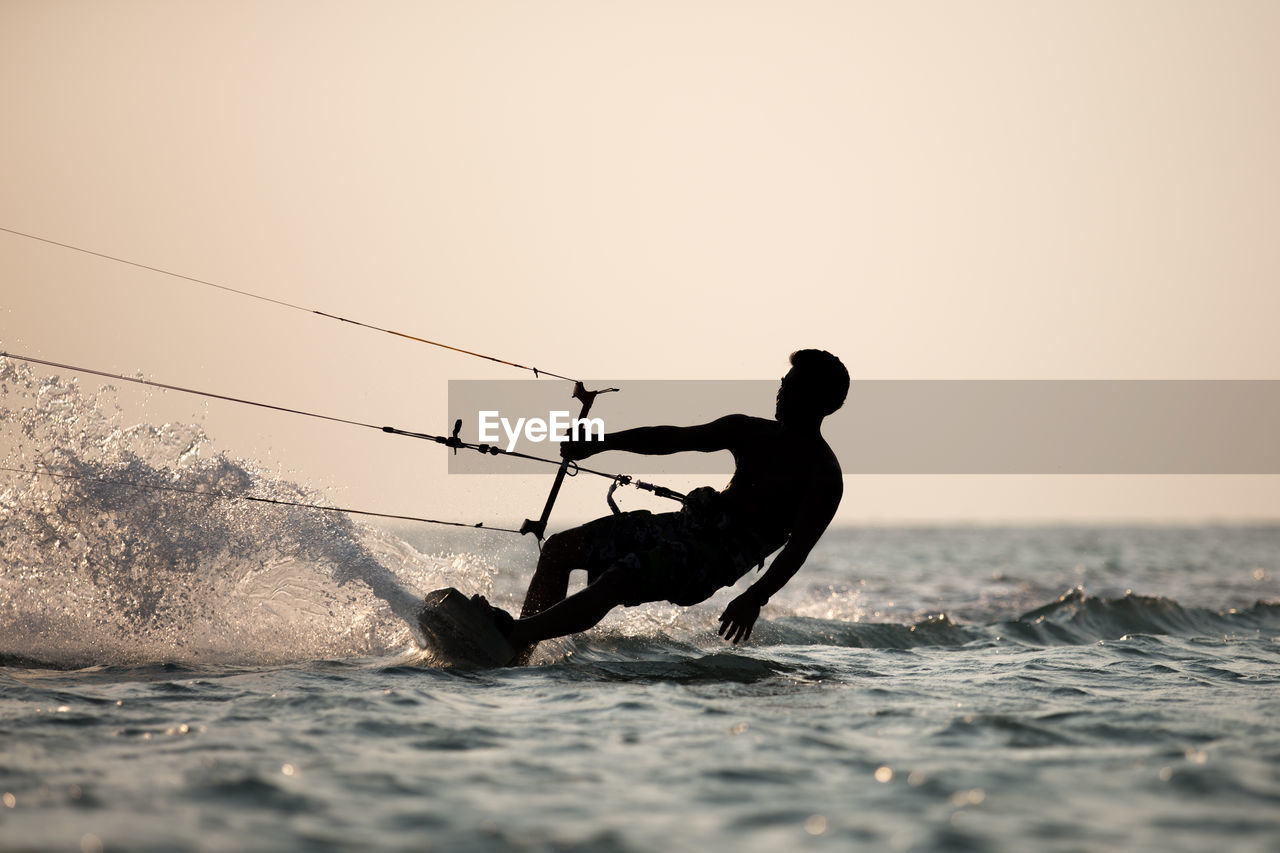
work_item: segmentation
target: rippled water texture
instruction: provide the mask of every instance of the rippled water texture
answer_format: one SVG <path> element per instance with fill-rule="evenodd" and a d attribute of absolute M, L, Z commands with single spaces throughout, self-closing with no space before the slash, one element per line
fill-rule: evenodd
<path fill-rule="evenodd" d="M 84 480 L 0 474 L 0 850 L 252 850 L 1276 850 L 1280 844 L 1280 609 L 1280 532 L 1276 527 L 851 529 L 828 534 L 801 575 L 772 604 L 748 647 L 728 648 L 713 633 L 726 594 L 692 610 L 656 605 L 615 612 L 593 633 L 546 646 L 531 667 L 462 673 L 424 666 L 411 621 L 422 593 L 447 584 L 514 604 L 532 566 L 530 550 L 471 532 L 383 531 L 334 515 L 133 488 L 125 482 L 311 500 L 306 490 L 210 450 L 200 429 L 182 425 L 122 427 L 109 392 L 93 396 L 0 359 L 3 466 L 48 469 Z"/>

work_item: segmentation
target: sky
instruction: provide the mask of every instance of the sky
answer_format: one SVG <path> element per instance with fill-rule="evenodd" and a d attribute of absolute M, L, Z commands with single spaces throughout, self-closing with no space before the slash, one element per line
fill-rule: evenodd
<path fill-rule="evenodd" d="M 1272 2 L 475 2 L 0 2 L 0 226 L 577 377 L 625 385 L 627 379 L 775 379 L 795 348 L 822 347 L 840 355 L 855 379 L 1278 379 L 1280 295 L 1280 5 Z M 443 432 L 449 379 L 522 378 L 512 369 L 0 232 L 0 349 L 361 420 Z M 546 477 L 448 475 L 437 447 L 241 407 L 120 388 L 123 418 L 200 421 L 221 451 L 275 468 L 349 506 L 498 523 L 537 514 L 549 484 Z M 1218 521 L 1280 518 L 1280 476 L 888 476 L 848 476 L 840 522 L 1017 521 Z M 579 519 L 605 512 L 602 485 L 571 483 L 556 517 Z M 630 493 L 623 506 L 670 507 Z"/>

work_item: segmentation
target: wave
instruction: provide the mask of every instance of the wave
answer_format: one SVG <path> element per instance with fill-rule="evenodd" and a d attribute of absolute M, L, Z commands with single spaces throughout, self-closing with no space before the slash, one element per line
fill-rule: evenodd
<path fill-rule="evenodd" d="M 977 642 L 1012 641 L 1033 646 L 1092 644 L 1138 634 L 1183 637 L 1280 637 L 1280 603 L 1258 601 L 1249 608 L 1221 611 L 1185 606 L 1172 599 L 1129 593 L 1119 597 L 1106 598 L 1090 595 L 1078 585 L 1053 601 L 1010 619 L 975 625 L 957 624 L 944 614 L 911 624 L 844 622 L 804 617 L 784 617 L 766 625 L 752 637 L 770 644 L 830 645 L 840 647 L 884 649 L 907 649 L 925 646 L 962 646 Z"/>
<path fill-rule="evenodd" d="M 1256 634 L 1271 637 L 1280 633 L 1280 603 L 1258 601 L 1249 608 L 1223 611 L 1184 606 L 1173 599 L 1128 593 L 1121 597 L 1101 598 L 1087 594 L 1082 587 L 1076 587 L 1060 596 L 1057 600 L 1028 612 L 1011 621 L 998 623 L 995 627 L 1007 637 L 1038 645 L 1087 643 L 1115 639 L 1134 634 L 1223 637 Z"/>
<path fill-rule="evenodd" d="M 837 665 L 829 653 L 840 650 L 905 650 L 927 648 L 973 648 L 1013 643 L 1028 648 L 1068 645 L 1089 645 L 1141 635 L 1238 640 L 1253 637 L 1271 642 L 1280 637 L 1280 603 L 1258 602 L 1249 608 L 1220 611 L 1184 606 L 1168 598 L 1130 594 L 1111 598 L 1093 597 L 1077 586 L 1050 602 L 1011 619 L 972 625 L 957 624 L 942 614 L 911 623 L 849 621 L 793 615 L 760 620 L 747 647 L 727 647 L 715 634 L 714 617 L 709 610 L 676 626 L 658 627 L 658 620 L 637 618 L 648 626 L 640 630 L 628 620 L 567 640 L 553 641 L 534 658 L 534 665 L 566 667 L 577 676 L 601 680 L 656 681 L 693 684 L 734 682 L 745 683 L 781 678 L 791 681 L 824 680 Z M 879 674 L 868 670 L 862 673 L 871 678 Z"/>

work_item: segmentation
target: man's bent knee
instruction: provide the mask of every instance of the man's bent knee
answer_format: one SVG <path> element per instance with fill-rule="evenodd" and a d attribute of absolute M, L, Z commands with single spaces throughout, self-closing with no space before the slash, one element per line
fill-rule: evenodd
<path fill-rule="evenodd" d="M 570 568 L 580 568 L 585 559 L 585 550 L 581 534 L 575 529 L 554 534 L 548 538 L 543 545 L 538 564 L 559 565 L 566 565 Z"/>

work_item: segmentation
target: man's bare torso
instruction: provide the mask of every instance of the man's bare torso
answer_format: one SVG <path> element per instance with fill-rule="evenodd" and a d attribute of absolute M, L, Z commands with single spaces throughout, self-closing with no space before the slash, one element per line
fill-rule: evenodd
<path fill-rule="evenodd" d="M 792 532 L 801 513 L 818 511 L 838 504 L 842 488 L 841 471 L 836 456 L 818 432 L 795 432 L 778 421 L 735 414 L 717 422 L 726 431 L 728 449 L 733 453 L 736 465 L 735 473 L 722 493 L 733 516 L 771 538 L 784 537 Z"/>

